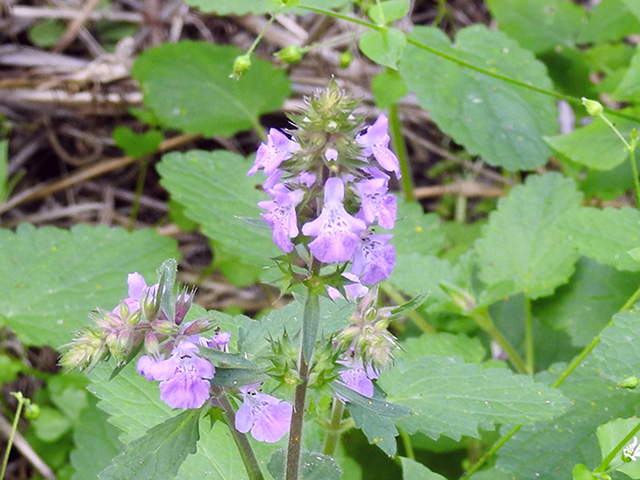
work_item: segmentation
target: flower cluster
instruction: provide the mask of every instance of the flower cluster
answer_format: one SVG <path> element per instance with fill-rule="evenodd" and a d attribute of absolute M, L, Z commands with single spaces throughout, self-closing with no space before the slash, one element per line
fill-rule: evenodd
<path fill-rule="evenodd" d="M 260 202 L 259 207 L 267 211 L 261 215 L 272 229 L 274 243 L 286 253 L 292 252 L 296 244 L 306 244 L 315 259 L 325 264 L 339 263 L 352 261 L 351 271 L 362 283 L 371 285 L 388 278 L 395 263 L 395 249 L 389 242 L 391 234 L 374 234 L 375 226 L 387 230 L 394 228 L 397 210 L 396 199 L 389 191 L 390 174 L 401 177 L 398 159 L 389 148 L 388 119 L 381 114 L 372 126 L 362 129 L 360 120 L 352 113 L 356 105 L 333 85 L 329 89 L 308 100 L 308 110 L 294 121 L 298 128 L 286 134 L 276 129 L 270 129 L 266 143 L 260 144 L 255 162 L 247 175 L 253 175 L 261 168 L 268 177 L 262 186 L 272 200 Z"/>

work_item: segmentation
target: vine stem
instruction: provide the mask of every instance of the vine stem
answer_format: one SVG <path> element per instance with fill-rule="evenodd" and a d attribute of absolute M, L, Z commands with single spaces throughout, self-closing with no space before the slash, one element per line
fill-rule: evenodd
<path fill-rule="evenodd" d="M 582 362 L 602 340 L 599 333 L 583 350 L 560 375 L 551 385 L 552 388 L 558 388 L 568 377 Z M 465 474 L 465 478 L 469 478 L 474 473 L 510 439 L 522 426 L 521 424 L 515 426 L 506 434 L 484 455 L 473 465 L 469 469 Z M 640 296 L 640 286 L 621 308 L 618 313 L 625 311 L 633 306 Z M 614 324 L 612 319 L 603 329 L 603 330 Z"/>
<path fill-rule="evenodd" d="M 18 426 L 19 420 L 23 406 L 25 403 L 25 399 L 21 393 L 14 395 L 18 402 L 10 436 L 9 437 L 0 473 L 0 480 L 4 479 L 9 458 L 10 451 L 11 451 L 14 439 Z"/>
<path fill-rule="evenodd" d="M 259 464 L 247 436 L 239 431 L 235 428 L 235 411 L 228 398 L 225 391 L 219 387 L 212 387 L 212 392 L 218 401 L 222 409 L 223 415 L 232 436 L 237 447 L 250 480 L 265 480 Z"/>
<path fill-rule="evenodd" d="M 309 366 L 311 362 L 319 320 L 319 299 L 317 293 L 308 288 L 304 307 L 298 370 L 300 382 L 296 387 L 295 392 L 294 405 L 291 420 L 285 469 L 285 480 L 298 480 L 299 472 L 306 396 L 308 385 Z"/>
<path fill-rule="evenodd" d="M 343 432 L 342 423 L 342 419 L 344 412 L 344 402 L 338 398 L 334 398 L 331 419 L 328 432 L 323 445 L 323 454 L 332 456 L 338 443 L 340 436 Z"/>

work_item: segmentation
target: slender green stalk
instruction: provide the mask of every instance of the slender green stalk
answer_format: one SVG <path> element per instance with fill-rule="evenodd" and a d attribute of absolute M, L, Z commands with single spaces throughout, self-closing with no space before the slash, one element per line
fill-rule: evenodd
<path fill-rule="evenodd" d="M 342 417 L 344 413 L 344 402 L 338 398 L 334 398 L 333 403 L 332 414 L 328 432 L 323 445 L 323 454 L 331 456 L 334 452 L 343 431 L 342 424 Z"/>
<path fill-rule="evenodd" d="M 415 460 L 415 456 L 412 444 L 410 435 L 404 429 L 398 428 L 398 431 L 402 440 L 405 452 L 406 457 L 412 459 L 410 460 Z"/>
<path fill-rule="evenodd" d="M 467 197 L 462 195 L 458 195 L 455 199 L 455 205 L 454 222 L 463 224 L 466 223 L 467 211 L 468 202 Z"/>
<path fill-rule="evenodd" d="M 518 372 L 525 375 L 529 372 L 527 366 L 508 340 L 495 326 L 486 307 L 479 307 L 471 313 L 471 318 L 496 341 L 505 352 L 512 363 Z"/>
<path fill-rule="evenodd" d="M 406 315 L 423 333 L 430 334 L 434 334 L 438 331 L 422 317 L 417 311 L 413 310 Z M 405 300 L 401 293 L 388 282 L 385 281 L 380 284 L 380 289 L 398 305 L 405 303 Z"/>
<path fill-rule="evenodd" d="M 308 288 L 304 309 L 298 370 L 300 382 L 295 389 L 294 405 L 291 420 L 285 469 L 285 480 L 298 480 L 299 473 L 305 405 L 308 383 L 309 366 L 311 362 L 317 329 L 319 322 L 318 294 Z M 313 341 L 310 340 L 313 335 Z"/>
<path fill-rule="evenodd" d="M 142 194 L 145 182 L 148 169 L 149 159 L 149 154 L 143 156 L 140 160 L 140 169 L 138 175 L 135 192 L 134 199 L 132 203 L 131 211 L 129 217 L 128 231 L 133 231 L 135 222 L 137 218 L 139 210 L 140 205 L 140 201 Z"/>
<path fill-rule="evenodd" d="M 21 394 L 15 394 L 14 396 L 18 401 L 18 403 L 12 427 L 11 433 L 9 437 L 0 473 L 0 480 L 4 479 L 11 449 L 13 444 L 14 439 L 22 409 L 26 401 L 24 396 Z"/>
<path fill-rule="evenodd" d="M 601 473 L 605 471 L 611 462 L 616 456 L 619 451 L 625 447 L 640 429 L 640 423 L 630 431 L 609 454 L 605 457 L 601 463 L 592 473 Z"/>
<path fill-rule="evenodd" d="M 533 330 L 533 318 L 531 304 L 531 300 L 527 297 L 525 297 L 525 331 L 526 365 L 528 374 L 531 375 L 534 373 L 535 360 Z"/>
<path fill-rule="evenodd" d="M 575 105 L 581 105 L 582 101 L 580 98 L 562 94 L 558 92 L 535 86 L 481 67 L 472 64 L 468 62 L 419 42 L 409 36 L 406 41 L 415 46 L 447 60 L 451 61 L 461 66 L 494 78 L 555 98 L 564 100 Z M 329 10 L 303 5 L 297 7 L 307 10 L 326 15 L 383 32 L 388 29 L 387 27 L 378 25 Z M 640 117 L 607 108 L 603 108 L 606 112 L 618 117 L 640 122 Z"/>
<path fill-rule="evenodd" d="M 470 477 L 492 456 L 514 435 L 518 432 L 522 425 L 516 425 L 500 439 L 474 464 L 465 472 L 464 477 L 468 479 Z"/>
<path fill-rule="evenodd" d="M 402 176 L 401 180 L 401 184 L 405 200 L 409 202 L 415 201 L 411 172 L 411 170 L 405 145 L 403 140 L 400 120 L 398 114 L 398 104 L 394 103 L 389 108 L 389 121 L 391 128 L 391 136 L 395 152 L 399 161 Z"/>
<path fill-rule="evenodd" d="M 222 409 L 223 415 L 228 426 L 231 434 L 237 447 L 250 480 L 265 480 L 250 443 L 246 435 L 235 429 L 235 411 L 230 402 L 224 390 L 219 387 L 212 387 L 212 392 L 217 399 Z"/>

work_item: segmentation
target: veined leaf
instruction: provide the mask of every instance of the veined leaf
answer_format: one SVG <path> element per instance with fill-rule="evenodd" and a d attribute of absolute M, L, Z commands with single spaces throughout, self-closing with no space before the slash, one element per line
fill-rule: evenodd
<path fill-rule="evenodd" d="M 425 466 L 413 460 L 404 457 L 400 457 L 403 471 L 403 480 L 446 480 L 445 477 L 433 472 Z"/>

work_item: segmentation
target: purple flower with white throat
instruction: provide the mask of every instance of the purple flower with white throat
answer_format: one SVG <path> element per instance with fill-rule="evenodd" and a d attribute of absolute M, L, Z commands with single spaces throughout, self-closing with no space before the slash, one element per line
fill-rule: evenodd
<path fill-rule="evenodd" d="M 302 229 L 303 235 L 316 237 L 316 239 L 309 243 L 309 249 L 315 258 L 326 263 L 346 262 L 351 259 L 358 244 L 360 233 L 366 229 L 365 223 L 361 220 L 353 217 L 346 211 L 342 203 L 344 196 L 344 182 L 339 178 L 333 177 L 326 180 L 324 191 L 324 203 L 322 211 L 318 218 L 303 225 Z"/>
<path fill-rule="evenodd" d="M 247 433 L 250 429 L 252 435 L 256 440 L 271 443 L 279 441 L 289 430 L 293 405 L 269 395 L 259 393 L 259 384 L 247 385 L 239 388 L 243 398 L 243 403 L 236 413 L 235 422 L 235 428 L 242 433 Z"/>
<path fill-rule="evenodd" d="M 195 344 L 189 341 L 183 340 L 174 347 L 170 357 L 164 360 L 158 360 L 146 355 L 139 358 L 136 367 L 139 374 L 149 381 L 160 381 L 160 398 L 172 408 L 191 409 L 200 407 L 210 398 L 210 383 L 205 379 L 212 379 L 216 370 L 210 362 L 197 356 L 198 348 Z"/>
<path fill-rule="evenodd" d="M 366 157 L 374 156 L 380 166 L 387 171 L 394 172 L 397 178 L 401 177 L 399 161 L 396 156 L 388 147 L 390 139 L 388 133 L 388 118 L 382 113 L 373 125 L 369 126 L 364 134 L 362 134 L 356 138 L 357 143 L 364 147 L 362 154 Z"/>
<path fill-rule="evenodd" d="M 358 182 L 353 187 L 361 200 L 361 209 L 356 218 L 362 218 L 370 226 L 377 217 L 380 226 L 386 229 L 392 229 L 395 223 L 397 212 L 397 204 L 395 196 L 388 193 L 387 182 L 384 178 L 373 178 Z"/>
<path fill-rule="evenodd" d="M 297 217 L 295 208 L 302 200 L 305 194 L 300 190 L 296 190 L 290 191 L 287 187 L 282 184 L 277 184 L 268 193 L 275 199 L 271 201 L 263 201 L 257 204 L 261 208 L 268 211 L 260 216 L 268 223 L 272 230 L 274 243 L 284 251 L 288 253 L 292 251 L 294 246 L 290 239 L 297 237 L 299 232 L 297 224 Z"/>
<path fill-rule="evenodd" d="M 254 164 L 248 172 L 248 176 L 254 175 L 262 167 L 266 175 L 271 176 L 278 168 L 282 162 L 290 158 L 294 153 L 300 149 L 298 143 L 290 139 L 283 133 L 276 129 L 271 128 L 267 137 L 267 144 L 263 143 L 259 146 Z"/>
<path fill-rule="evenodd" d="M 395 247 L 387 244 L 392 237 L 392 234 L 377 235 L 366 232 L 362 237 L 355 253 L 351 269 L 351 273 L 359 276 L 362 283 L 372 285 L 377 283 L 389 277 L 395 265 Z"/>

